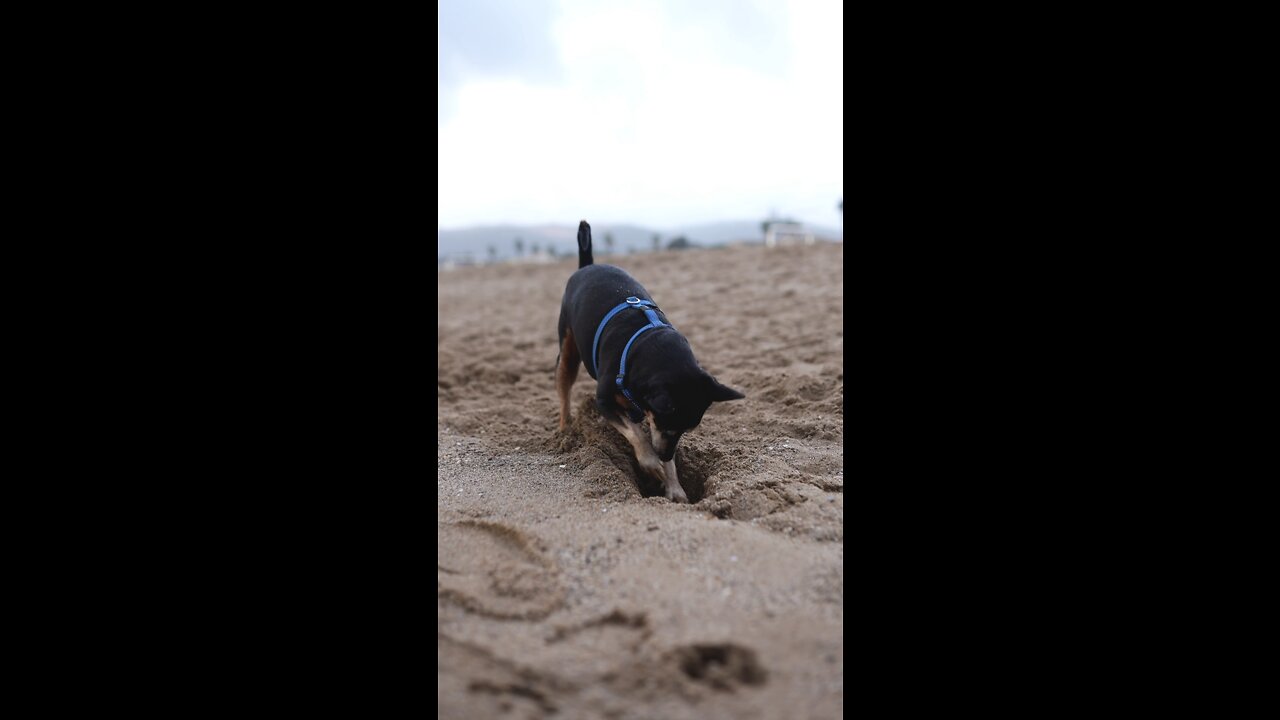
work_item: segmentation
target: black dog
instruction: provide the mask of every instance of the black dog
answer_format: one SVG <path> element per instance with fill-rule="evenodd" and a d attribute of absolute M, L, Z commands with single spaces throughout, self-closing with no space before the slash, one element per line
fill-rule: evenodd
<path fill-rule="evenodd" d="M 664 484 L 666 497 L 677 502 L 689 502 L 679 481 L 673 457 L 682 434 L 696 427 L 712 402 L 742 399 L 745 395 L 721 384 L 699 366 L 686 339 L 672 327 L 645 289 L 625 271 L 610 265 L 593 265 L 590 227 L 584 219 L 578 228 L 579 268 L 568 280 L 558 325 L 560 350 L 555 381 L 561 404 L 560 429 L 565 430 L 570 420 L 569 397 L 581 361 L 590 375 L 598 380 L 596 400 L 602 416 L 629 440 L 641 467 Z M 642 420 L 649 417 L 652 445 L 642 433 Z"/>

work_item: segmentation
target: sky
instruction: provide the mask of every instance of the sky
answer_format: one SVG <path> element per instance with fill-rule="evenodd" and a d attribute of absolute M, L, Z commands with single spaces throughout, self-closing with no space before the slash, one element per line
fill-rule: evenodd
<path fill-rule="evenodd" d="M 774 214 L 839 229 L 843 194 L 843 13 L 840 1 L 817 0 L 439 0 L 438 51 L 439 228 L 448 229 L 485 224 L 575 224 L 579 219 L 665 228 L 709 222 L 764 219 Z"/>

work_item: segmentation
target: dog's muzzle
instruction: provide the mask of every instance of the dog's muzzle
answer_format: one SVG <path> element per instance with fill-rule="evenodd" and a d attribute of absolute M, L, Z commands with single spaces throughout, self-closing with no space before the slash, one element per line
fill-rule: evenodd
<path fill-rule="evenodd" d="M 674 456 L 681 433 L 659 433 L 655 446 L 655 450 L 659 457 L 664 462 L 669 462 Z"/>

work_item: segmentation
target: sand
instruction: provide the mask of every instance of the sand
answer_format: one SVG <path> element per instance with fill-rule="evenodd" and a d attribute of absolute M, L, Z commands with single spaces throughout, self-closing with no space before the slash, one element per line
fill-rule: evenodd
<path fill-rule="evenodd" d="M 673 504 L 638 470 L 625 439 L 601 422 L 594 405 L 594 382 L 583 369 L 572 392 L 573 425 L 561 435 L 554 379 L 559 301 L 577 259 L 538 265 L 505 264 L 462 268 L 438 273 L 438 712 L 442 718 L 838 718 L 843 712 L 843 244 L 778 247 L 750 246 L 596 258 L 626 269 L 647 288 L 708 371 L 748 398 L 712 406 L 699 427 L 683 437 L 676 460 L 690 505 Z"/>

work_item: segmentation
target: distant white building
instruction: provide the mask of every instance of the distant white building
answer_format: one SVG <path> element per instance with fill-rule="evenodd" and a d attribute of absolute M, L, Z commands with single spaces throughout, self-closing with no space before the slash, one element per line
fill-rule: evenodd
<path fill-rule="evenodd" d="M 786 221 L 766 221 L 765 226 L 765 235 L 764 242 L 767 247 L 772 247 L 781 243 L 786 244 L 802 242 L 807 245 L 813 245 L 815 240 L 813 233 L 807 230 L 802 223 Z"/>

